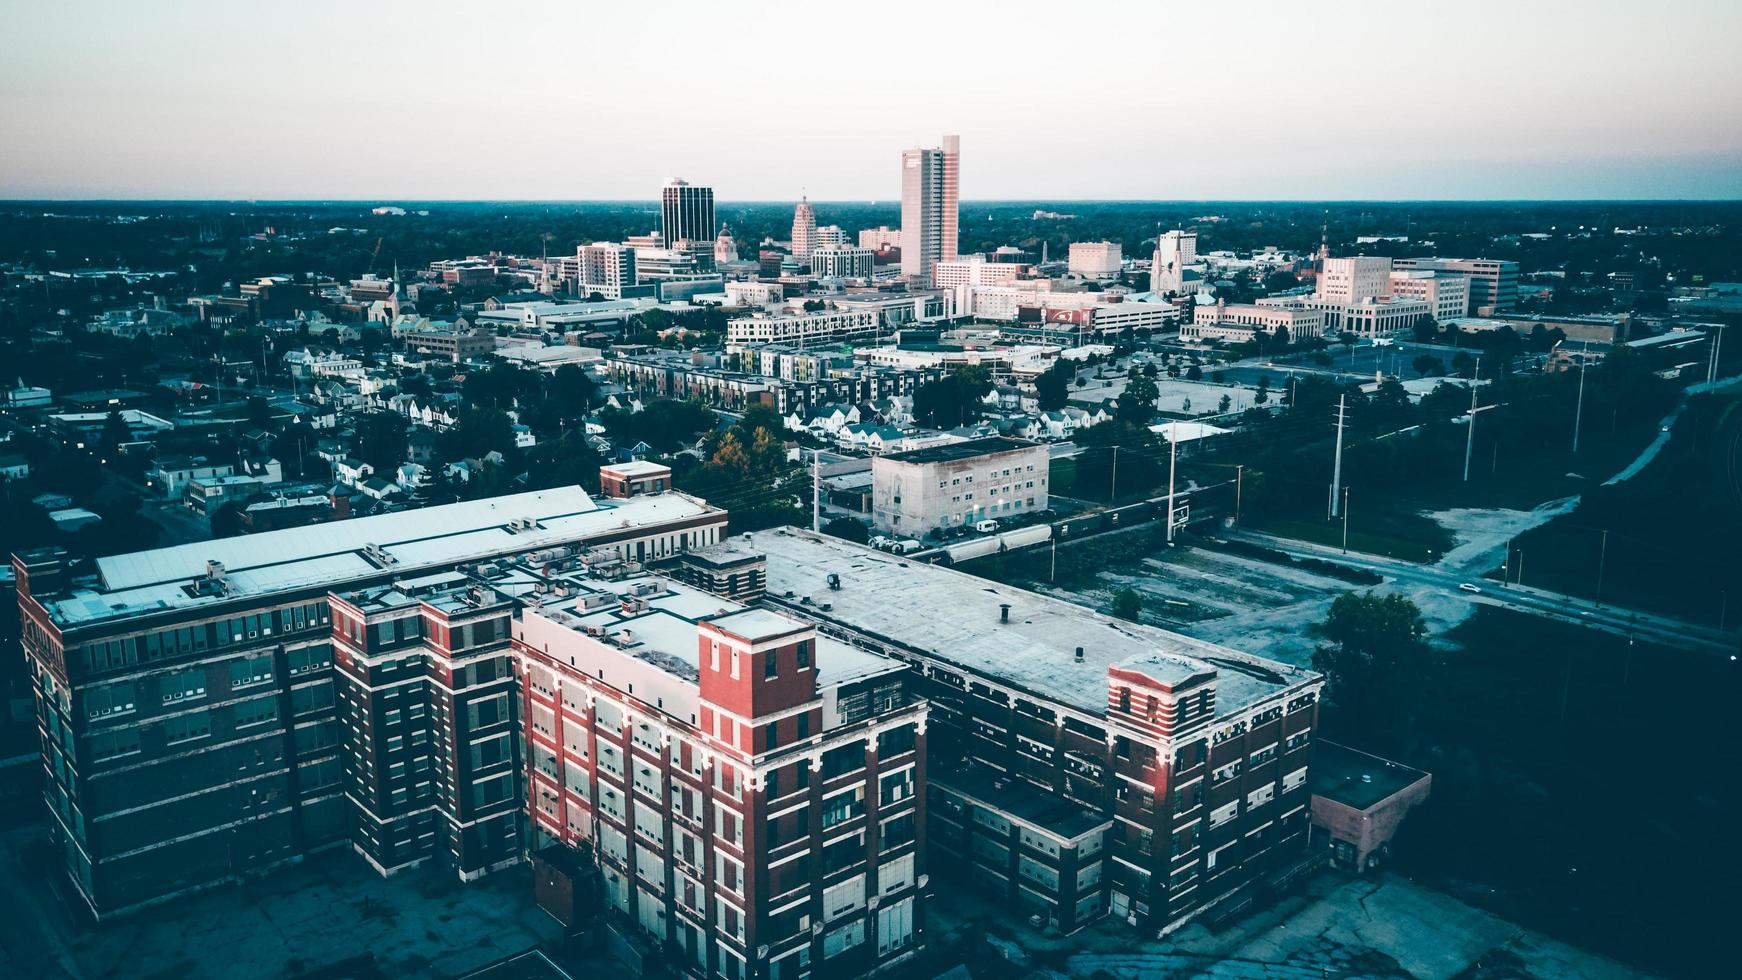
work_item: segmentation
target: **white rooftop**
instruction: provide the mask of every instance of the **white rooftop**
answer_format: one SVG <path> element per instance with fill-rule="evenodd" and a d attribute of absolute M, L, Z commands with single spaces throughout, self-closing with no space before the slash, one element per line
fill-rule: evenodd
<path fill-rule="evenodd" d="M 99 588 L 78 589 L 68 596 L 45 597 L 45 606 L 58 623 L 81 626 L 98 620 L 264 595 L 321 585 L 342 588 L 371 577 L 404 575 L 439 566 L 556 546 L 601 535 L 614 529 L 697 516 L 715 510 L 697 499 L 672 493 L 598 502 L 577 485 L 178 546 L 97 559 Z M 224 565 L 226 588 L 222 594 L 192 596 L 185 587 L 206 576 L 209 560 Z"/>
<path fill-rule="evenodd" d="M 1092 715 L 1104 715 L 1108 696 L 1107 670 L 1114 664 L 1138 670 L 1164 683 L 1181 683 L 1211 670 L 1216 673 L 1216 708 L 1222 715 L 1319 677 L 1313 672 L 1182 635 L 1109 617 L 1084 607 L 949 569 L 895 556 L 811 532 L 788 528 L 746 535 L 749 542 L 767 555 L 767 595 L 794 607 L 800 616 L 838 623 L 860 633 L 913 649 L 982 677 Z M 840 575 L 840 590 L 829 589 L 829 574 Z M 1008 623 L 1000 620 L 1003 604 L 1010 606 Z M 1077 646 L 1085 650 L 1082 663 L 1074 659 Z"/>

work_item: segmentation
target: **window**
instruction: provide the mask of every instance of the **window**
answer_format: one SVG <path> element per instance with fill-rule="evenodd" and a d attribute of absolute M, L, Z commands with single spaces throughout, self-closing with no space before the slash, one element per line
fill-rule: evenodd
<path fill-rule="evenodd" d="M 100 761 L 141 752 L 138 727 L 128 726 L 95 733 L 88 738 L 92 759 Z"/>
<path fill-rule="evenodd" d="M 911 886 L 914 881 L 915 857 L 911 854 L 907 854 L 885 862 L 878 869 L 878 894 L 883 895 Z"/>
<path fill-rule="evenodd" d="M 240 703 L 234 708 L 233 719 L 233 726 L 238 729 L 266 723 L 278 718 L 275 698 L 265 697 Z"/>
<path fill-rule="evenodd" d="M 831 958 L 860 945 L 864 942 L 865 930 L 865 920 L 859 919 L 824 935 L 823 955 L 825 959 Z"/>
<path fill-rule="evenodd" d="M 913 927 L 912 918 L 913 900 L 909 898 L 878 910 L 878 954 L 882 955 L 904 947 L 911 942 Z"/>
<path fill-rule="evenodd" d="M 911 812 L 883 822 L 880 829 L 880 845 L 884 851 L 913 841 L 915 837 L 915 816 Z"/>
<path fill-rule="evenodd" d="M 764 657 L 764 679 L 773 678 L 778 677 L 778 651 L 772 649 L 765 652 Z"/>
<path fill-rule="evenodd" d="M 865 764 L 865 743 L 856 742 L 824 753 L 822 761 L 822 775 L 826 780 L 863 768 Z"/>
<path fill-rule="evenodd" d="M 331 644 L 318 644 L 311 646 L 287 651 L 288 672 L 293 676 L 330 666 L 332 661 Z"/>
<path fill-rule="evenodd" d="M 231 661 L 229 667 L 231 689 L 238 689 L 268 682 L 272 679 L 274 674 L 273 655 L 268 653 L 247 656 Z"/>
<path fill-rule="evenodd" d="M 135 687 L 132 681 L 122 681 L 98 687 L 87 689 L 84 696 L 84 703 L 88 716 L 92 719 L 135 711 Z"/>
<path fill-rule="evenodd" d="M 906 767 L 897 772 L 886 774 L 880 778 L 879 795 L 879 804 L 884 807 L 906 800 L 913 795 L 913 767 Z"/>
<path fill-rule="evenodd" d="M 823 861 L 825 873 L 843 870 L 863 861 L 865 857 L 863 831 L 849 835 L 842 839 L 826 845 L 823 851 Z"/>
<path fill-rule="evenodd" d="M 880 758 L 886 758 L 912 750 L 916 743 L 916 731 L 914 726 L 906 725 L 882 732 L 878 736 L 877 752 Z"/>
<path fill-rule="evenodd" d="M 823 894 L 823 915 L 825 921 L 831 921 L 861 908 L 866 904 L 865 886 L 866 880 L 864 875 L 857 875 L 837 885 L 825 888 Z"/>
<path fill-rule="evenodd" d="M 838 793 L 825 799 L 823 803 L 822 826 L 826 829 L 832 827 L 861 815 L 864 811 L 863 802 L 863 787 L 853 787 L 852 789 Z"/>
<path fill-rule="evenodd" d="M 1234 819 L 1238 815 L 1239 801 L 1235 800 L 1216 809 L 1211 812 L 1209 824 L 1212 828 L 1223 825 Z"/>
<path fill-rule="evenodd" d="M 796 647 L 796 661 L 797 669 L 801 671 L 810 667 L 811 661 L 811 645 L 812 641 L 805 640 L 799 642 Z"/>
<path fill-rule="evenodd" d="M 195 667 L 177 671 L 164 675 L 160 680 L 160 690 L 162 703 L 167 704 L 204 696 L 206 692 L 206 679 L 204 667 Z"/>
<path fill-rule="evenodd" d="M 210 735 L 211 730 L 209 713 L 203 709 L 166 719 L 162 726 L 167 744 L 177 744 L 202 738 Z"/>

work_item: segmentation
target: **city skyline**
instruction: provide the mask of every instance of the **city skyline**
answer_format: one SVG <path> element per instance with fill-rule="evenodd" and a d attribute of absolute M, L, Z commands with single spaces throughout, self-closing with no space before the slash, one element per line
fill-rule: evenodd
<path fill-rule="evenodd" d="M 253 12 L 200 2 L 147 10 L 96 4 L 14 10 L 0 65 L 0 126 L 13 136 L 0 172 L 0 196 L 11 199 L 432 200 L 644 200 L 673 172 L 709 183 L 727 200 L 890 200 L 900 192 L 894 169 L 902 149 L 960 132 L 974 148 L 970 200 L 1255 200 L 1718 199 L 1742 196 L 1742 131 L 1715 124 L 1742 104 L 1742 69 L 1722 49 L 1742 28 L 1742 12 L 1714 2 L 1687 2 L 1572 19 L 1554 8 L 1469 4 L 1456 11 L 1396 14 L 1377 7 L 1298 10 L 1258 4 L 1250 19 L 1206 11 L 1131 11 L 1117 32 L 1091 20 L 1048 20 L 1043 50 L 1022 7 L 994 20 L 955 10 L 927 12 L 941 33 L 977 39 L 944 62 L 884 78 L 876 99 L 848 113 L 826 89 L 782 93 L 779 112 L 725 111 L 675 127 L 647 114 L 644 106 L 695 98 L 689 76 L 642 72 L 634 39 L 648 34 L 630 15 L 532 7 L 480 22 L 439 6 L 377 6 L 381 31 L 329 29 L 355 11 L 335 6 L 268 23 Z M 772 50 L 801 50 L 824 38 L 845 63 L 875 64 L 909 20 L 896 14 L 850 22 L 841 14 L 757 23 L 757 40 Z M 456 135 L 439 143 L 371 137 L 411 113 L 410 83 L 442 97 L 454 114 L 514 135 L 511 144 Z M 740 28 L 732 12 L 698 8 L 686 12 L 686 30 L 660 41 L 675 63 L 711 58 Z M 1086 58 L 1095 70 L 1018 74 L 1010 50 L 1033 49 L 1039 66 Z M 613 77 L 635 78 L 636 100 L 597 98 Z M 581 52 L 589 71 L 568 81 L 550 70 Z M 1152 38 L 1189 38 L 1160 59 Z M 1447 56 L 1422 65 L 1425 37 Z M 236 32 L 253 38 L 248 46 L 210 43 Z M 490 61 L 491 72 L 476 73 L 464 51 Z M 507 97 L 536 88 L 539 100 Z"/>

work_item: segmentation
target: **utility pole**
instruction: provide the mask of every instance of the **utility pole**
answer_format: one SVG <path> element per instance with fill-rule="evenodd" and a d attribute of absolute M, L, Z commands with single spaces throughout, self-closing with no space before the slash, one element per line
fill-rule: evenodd
<path fill-rule="evenodd" d="M 1116 500 L 1117 463 L 1119 447 L 1115 445 L 1112 449 L 1112 459 L 1110 483 L 1110 490 L 1109 505 L 1113 504 Z"/>
<path fill-rule="evenodd" d="M 1717 331 L 1714 335 L 1712 347 L 1710 354 L 1707 380 L 1708 386 L 1717 380 L 1723 331 L 1728 324 L 1719 324 L 1715 326 Z"/>
<path fill-rule="evenodd" d="M 1049 573 L 1049 583 L 1056 582 L 1056 562 L 1057 540 L 1057 533 L 1055 529 L 1051 541 L 1051 553 Z"/>
<path fill-rule="evenodd" d="M 1522 572 L 1524 565 L 1524 551 L 1521 547 L 1518 551 L 1518 561 L 1514 585 L 1522 587 Z"/>
<path fill-rule="evenodd" d="M 1177 453 L 1177 438 L 1178 432 L 1177 427 L 1170 430 L 1170 456 L 1167 513 L 1166 518 L 1166 541 L 1171 547 L 1174 537 L 1175 479 Z"/>
<path fill-rule="evenodd" d="M 1463 482 L 1469 482 L 1471 462 L 1473 451 L 1473 441 L 1478 399 L 1478 390 L 1480 365 L 1479 359 L 1473 373 L 1471 392 L 1471 405 L 1469 410 L 1466 455 L 1464 463 Z"/>
<path fill-rule="evenodd" d="M 1580 367 L 1579 384 L 1575 415 L 1575 424 L 1572 443 L 1572 451 L 1575 455 L 1578 450 L 1582 413 L 1583 394 L 1585 385 L 1585 377 L 1587 370 L 1586 355 L 1588 351 L 1588 340 L 1582 349 Z"/>
<path fill-rule="evenodd" d="M 1333 474 L 1329 498 L 1329 519 L 1335 519 L 1338 515 L 1338 495 L 1341 483 L 1340 477 L 1345 419 L 1346 394 L 1339 396 L 1338 412 Z"/>
<path fill-rule="evenodd" d="M 1602 542 L 1600 552 L 1599 566 L 1597 576 L 1595 603 L 1601 607 L 1601 592 L 1606 562 L 1606 549 L 1608 530 L 1604 529 L 1602 533 Z"/>
<path fill-rule="evenodd" d="M 1234 525 L 1238 528 L 1240 520 L 1243 470 L 1243 464 L 1236 464 L 1237 475 L 1236 482 L 1236 508 L 1234 521 Z"/>
<path fill-rule="evenodd" d="M 812 528 L 813 532 L 820 532 L 820 450 L 813 450 L 813 521 Z"/>
<path fill-rule="evenodd" d="M 1349 488 L 1343 487 L 1343 540 L 1342 551 L 1345 556 L 1348 552 L 1348 543 L 1349 521 L 1348 502 Z"/>

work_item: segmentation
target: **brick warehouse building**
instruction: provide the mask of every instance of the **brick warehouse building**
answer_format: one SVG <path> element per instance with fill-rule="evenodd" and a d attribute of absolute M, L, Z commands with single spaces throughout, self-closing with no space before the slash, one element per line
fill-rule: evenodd
<path fill-rule="evenodd" d="M 570 487 L 97 559 L 93 575 L 73 570 L 57 548 L 14 555 L 25 652 L 32 673 L 51 826 L 78 891 L 99 918 L 229 880 L 350 839 L 355 813 L 345 797 L 344 760 L 363 751 L 338 709 L 329 590 L 345 591 L 450 569 L 463 562 L 587 543 L 639 558 L 666 556 L 714 543 L 724 532 L 726 513 L 682 494 L 668 493 L 621 501 L 599 500 Z"/>
<path fill-rule="evenodd" d="M 863 975 L 905 960 L 924 944 L 926 705 L 909 691 L 913 675 L 906 665 L 818 635 L 810 624 L 792 616 L 752 607 L 632 568 L 562 572 L 531 590 L 513 633 L 522 678 L 535 852 L 559 862 L 568 847 L 592 851 L 602 873 L 605 903 L 693 973 L 739 978 Z"/>
<path fill-rule="evenodd" d="M 914 689 L 932 704 L 928 757 L 932 861 L 1012 899 L 1067 932 L 1108 911 L 1150 934 L 1172 930 L 1200 914 L 1243 908 L 1305 866 L 1309 817 L 1306 781 L 1321 675 L 1100 614 L 1066 602 L 804 531 L 782 529 L 733 539 L 767 555 L 767 601 L 817 623 L 820 634 L 911 665 Z"/>

